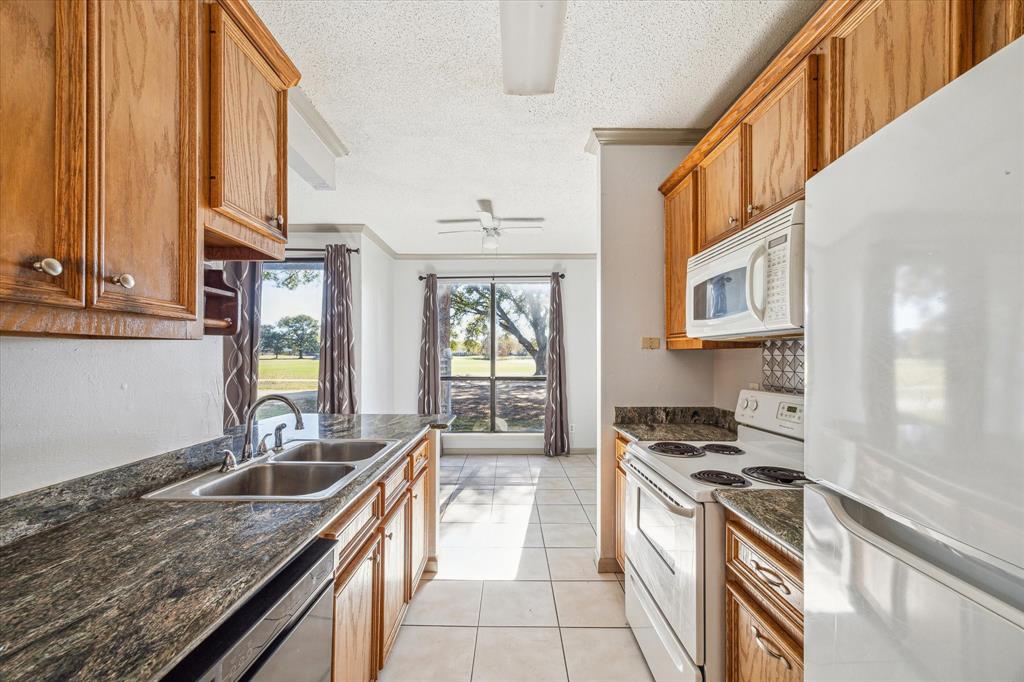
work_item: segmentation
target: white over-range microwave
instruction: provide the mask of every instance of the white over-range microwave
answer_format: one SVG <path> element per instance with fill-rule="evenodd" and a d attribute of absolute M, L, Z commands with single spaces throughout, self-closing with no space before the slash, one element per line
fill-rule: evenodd
<path fill-rule="evenodd" d="M 693 338 L 727 339 L 792 333 L 803 328 L 804 228 L 804 201 L 799 201 L 688 259 L 687 270 L 686 335 Z"/>

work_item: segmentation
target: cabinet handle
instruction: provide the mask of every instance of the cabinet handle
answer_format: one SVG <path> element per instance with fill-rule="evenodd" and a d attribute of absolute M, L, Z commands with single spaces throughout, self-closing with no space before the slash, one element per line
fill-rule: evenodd
<path fill-rule="evenodd" d="M 419 495 L 417 494 L 413 494 L 412 497 L 412 499 L 418 499 Z"/>
<path fill-rule="evenodd" d="M 787 595 L 791 593 L 779 574 L 773 570 L 759 564 L 757 560 L 752 559 L 751 564 L 754 569 L 765 582 L 772 587 L 777 589 Z"/>
<path fill-rule="evenodd" d="M 63 267 L 60 261 L 54 258 L 49 257 L 33 263 L 32 266 L 35 270 L 54 277 L 59 276 L 63 271 Z"/>
<path fill-rule="evenodd" d="M 116 275 L 111 277 L 111 282 L 119 285 L 126 289 L 132 289 L 135 285 L 136 282 L 134 277 L 128 273 L 122 273 L 124 274 Z"/>
<path fill-rule="evenodd" d="M 751 633 L 757 645 L 766 655 L 779 661 L 784 665 L 787 670 L 791 669 L 791 665 L 785 656 L 781 653 L 773 650 L 768 646 L 768 642 L 759 632 L 755 625 L 750 626 Z"/>
<path fill-rule="evenodd" d="M 731 226 L 732 225 L 736 224 L 738 221 L 738 219 L 732 216 L 728 217 L 728 222 Z"/>
<path fill-rule="evenodd" d="M 385 537 L 389 540 L 391 540 L 392 539 L 394 534 L 393 532 L 390 532 L 385 535 Z"/>
<path fill-rule="evenodd" d="M 284 226 L 284 222 L 283 215 L 280 214 L 276 216 L 276 223 L 279 228 Z"/>
<path fill-rule="evenodd" d="M 759 211 L 762 207 L 757 205 L 749 204 L 747 206 L 747 213 L 748 215 L 752 215 L 755 211 Z"/>

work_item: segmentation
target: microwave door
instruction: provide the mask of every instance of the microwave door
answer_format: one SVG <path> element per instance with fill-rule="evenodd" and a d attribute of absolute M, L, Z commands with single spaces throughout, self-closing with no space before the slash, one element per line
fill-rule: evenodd
<path fill-rule="evenodd" d="M 688 276 L 687 298 L 688 334 L 693 337 L 706 337 L 751 334 L 756 334 L 764 328 L 764 310 L 766 295 L 765 257 L 766 250 L 762 241 L 748 249 L 740 249 L 732 253 L 724 255 L 689 271 Z"/>

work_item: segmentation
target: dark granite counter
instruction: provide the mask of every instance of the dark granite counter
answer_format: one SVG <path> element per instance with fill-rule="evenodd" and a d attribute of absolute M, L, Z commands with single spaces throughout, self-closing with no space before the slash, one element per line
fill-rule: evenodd
<path fill-rule="evenodd" d="M 645 441 L 661 440 L 672 441 L 736 441 L 737 426 L 732 411 L 714 407 L 616 407 L 613 428 L 630 440 Z"/>
<path fill-rule="evenodd" d="M 803 491 L 799 489 L 771 490 L 763 489 L 715 490 L 714 495 L 725 507 L 770 536 L 799 556 L 803 557 Z"/>
<path fill-rule="evenodd" d="M 430 427 L 449 420 L 408 415 L 308 416 L 301 437 L 401 439 L 402 446 L 372 465 L 331 499 L 315 502 L 177 502 L 131 499 L 124 503 L 75 516 L 70 521 L 20 539 L 0 549 L 0 680 L 147 680 L 158 676 L 181 658 L 260 587 L 331 520 L 370 485 Z"/>

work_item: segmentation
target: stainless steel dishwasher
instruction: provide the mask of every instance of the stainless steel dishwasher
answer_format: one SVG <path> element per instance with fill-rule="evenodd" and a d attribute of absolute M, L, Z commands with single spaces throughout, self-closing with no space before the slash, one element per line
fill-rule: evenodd
<path fill-rule="evenodd" d="M 332 661 L 334 541 L 318 538 L 305 547 L 295 558 L 166 675 L 163 680 L 186 680 L 211 682 L 330 682 Z"/>

